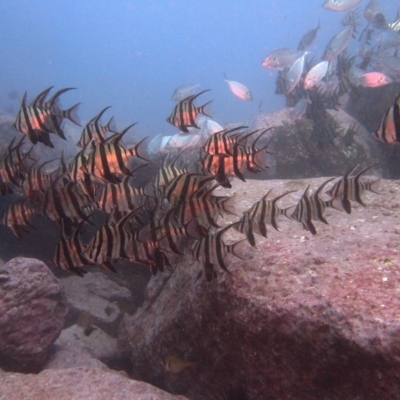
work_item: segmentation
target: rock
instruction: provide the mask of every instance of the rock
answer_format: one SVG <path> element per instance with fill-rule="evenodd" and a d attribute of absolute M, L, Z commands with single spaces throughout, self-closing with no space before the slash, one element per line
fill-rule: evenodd
<path fill-rule="evenodd" d="M 152 293 L 134 315 L 125 317 L 121 331 L 120 344 L 122 351 L 128 351 L 133 365 L 133 377 L 149 382 L 171 392 L 179 392 L 194 400 L 211 399 L 218 393 L 245 391 L 248 399 L 302 399 L 315 400 L 348 399 L 396 399 L 400 391 L 400 271 L 399 236 L 395 231 L 399 224 L 398 206 L 392 209 L 400 197 L 400 184 L 396 181 L 381 180 L 380 195 L 367 192 L 362 195 L 366 208 L 354 202 L 351 215 L 328 208 L 325 214 L 329 226 L 315 221 L 317 233 L 314 237 L 297 222 L 281 217 L 278 222 L 279 232 L 269 228 L 267 239 L 256 236 L 257 248 L 249 251 L 253 258 L 243 261 L 231 255 L 228 261 L 229 274 L 218 269 L 218 279 L 208 282 L 202 276 L 198 279 L 199 265 L 188 257 L 175 268 L 169 277 L 163 273 L 152 279 Z M 289 190 L 298 190 L 279 201 L 279 206 L 285 208 L 296 203 L 309 183 L 314 190 L 327 178 L 290 181 L 233 181 L 232 193 L 236 193 L 236 207 L 239 212 L 247 209 L 272 187 L 275 196 Z M 197 369 L 188 368 L 177 374 L 169 373 L 160 362 L 172 353 L 185 360 L 197 362 Z M 244 236 L 230 229 L 223 238 L 227 244 Z M 383 215 L 388 209 L 394 212 L 390 217 Z M 225 223 L 236 219 L 227 218 Z"/>
<path fill-rule="evenodd" d="M 53 352 L 45 366 L 46 369 L 59 368 L 67 368 L 86 365 L 97 365 L 96 359 L 109 366 L 113 366 L 117 365 L 121 357 L 117 345 L 117 340 L 108 335 L 99 328 L 93 326 L 93 330 L 90 334 L 86 336 L 83 329 L 77 325 L 74 325 L 62 331 L 61 334 L 54 344 L 53 348 Z"/>
<path fill-rule="evenodd" d="M 86 312 L 93 317 L 93 324 L 99 327 L 108 334 L 115 337 L 117 336 L 118 325 L 122 315 L 117 301 L 130 299 L 131 293 L 127 288 L 120 286 L 109 279 L 102 273 L 98 272 L 90 272 L 83 278 L 72 276 L 60 280 L 62 286 L 66 294 L 70 310 L 68 317 L 67 326 L 76 322 L 82 312 Z"/>
<path fill-rule="evenodd" d="M 380 175 L 391 178 L 391 172 L 384 153 L 387 149 L 380 145 L 365 128 L 343 110 L 327 110 L 327 122 L 322 126 L 317 125 L 312 119 L 303 118 L 292 122 L 289 109 L 286 108 L 275 112 L 259 114 L 255 128 L 261 129 L 275 127 L 266 133 L 259 144 L 260 147 L 270 141 L 269 151 L 274 154 L 267 156 L 267 164 L 269 168 L 257 174 L 248 173 L 246 177 L 257 179 L 275 179 L 283 177 L 287 179 L 308 178 L 333 174 L 340 175 L 355 165 L 360 164 L 365 167 L 374 163 L 369 161 L 366 165 L 366 160 L 379 159 L 383 161 L 376 168 Z"/>
<path fill-rule="evenodd" d="M 24 399 L 35 400 L 50 400 L 54 399 L 65 400 L 70 399 L 103 400 L 115 399 L 122 400 L 187 400 L 187 398 L 182 396 L 170 394 L 144 382 L 140 382 L 129 379 L 123 374 L 104 370 L 100 368 L 88 367 L 79 367 L 56 370 L 46 370 L 36 375 L 31 374 L 27 375 L 15 373 L 0 374 L 0 398 L 16 400 Z"/>
<path fill-rule="evenodd" d="M 16 258 L 9 261 L 0 271 L 0 307 L 1 311 L 0 318 L 0 359 L 1 367 L 7 370 L 30 371 L 38 369 L 45 361 L 52 345 L 62 330 L 67 309 L 65 299 L 58 281 L 43 262 L 35 259 L 23 258 Z"/>

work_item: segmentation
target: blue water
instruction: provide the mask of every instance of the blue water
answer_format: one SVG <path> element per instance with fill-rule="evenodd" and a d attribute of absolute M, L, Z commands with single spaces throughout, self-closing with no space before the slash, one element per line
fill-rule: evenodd
<path fill-rule="evenodd" d="M 299 40 L 306 31 L 315 27 L 320 17 L 322 28 L 311 50 L 316 58 L 320 58 L 330 38 L 343 28 L 339 21 L 345 13 L 335 13 L 321 8 L 323 0 L 251 0 L 247 1 L 207 0 L 140 0 L 135 1 L 109 0 L 57 0 L 2 0 L 0 18 L 0 52 L 2 56 L 0 80 L 0 107 L 6 109 L 12 102 L 7 94 L 15 89 L 21 97 L 26 89 L 31 97 L 48 86 L 78 88 L 60 97 L 64 108 L 81 101 L 79 116 L 84 123 L 109 104 L 113 107 L 105 115 L 104 122 L 114 114 L 119 129 L 130 123 L 139 122 L 135 130 L 139 135 L 173 134 L 177 130 L 165 121 L 175 104 L 171 99 L 172 92 L 179 84 L 201 84 L 201 89 L 213 89 L 199 98 L 198 105 L 212 99 L 212 114 L 219 124 L 243 121 L 255 113 L 262 99 L 262 111 L 275 111 L 284 105 L 284 98 L 274 94 L 277 71 L 261 68 L 261 61 L 271 51 L 280 47 L 296 48 Z M 239 81 L 247 85 L 253 93 L 254 102 L 246 103 L 233 96 L 223 78 L 224 71 L 229 79 Z M 381 0 L 381 9 L 391 22 L 394 18 L 399 2 Z M 361 14 L 368 1 L 364 0 L 360 5 Z M 15 113 L 19 106 L 19 100 L 14 100 Z M 356 49 L 359 43 L 354 39 L 352 46 Z"/>

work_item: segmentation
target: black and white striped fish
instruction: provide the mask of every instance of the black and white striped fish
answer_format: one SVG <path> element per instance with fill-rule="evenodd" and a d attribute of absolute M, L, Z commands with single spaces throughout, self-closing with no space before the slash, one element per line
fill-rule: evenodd
<path fill-rule="evenodd" d="M 277 230 L 279 230 L 277 224 L 277 218 L 281 215 L 286 215 L 285 209 L 281 208 L 277 205 L 278 200 L 295 191 L 290 191 L 283 193 L 283 194 L 272 199 L 268 199 L 268 196 L 271 192 L 272 188 L 258 201 L 248 210 L 244 212 L 242 217 L 235 228 L 238 231 L 245 234 L 251 246 L 255 247 L 255 241 L 254 232 L 264 237 L 267 237 L 267 229 L 266 224 L 273 226 Z"/>
<path fill-rule="evenodd" d="M 382 119 L 379 127 L 374 131 L 373 135 L 376 139 L 386 143 L 391 143 L 400 144 L 400 93 L 394 101 L 394 102 L 389 108 L 384 115 Z"/>
<path fill-rule="evenodd" d="M 330 200 L 322 200 L 319 195 L 325 186 L 335 178 L 330 178 L 321 184 L 317 190 L 313 194 L 309 195 L 309 185 L 306 189 L 301 198 L 296 206 L 289 207 L 286 211 L 286 215 L 292 219 L 302 223 L 303 227 L 314 235 L 317 233 L 314 225 L 312 222 L 313 220 L 320 221 L 326 224 L 329 224 L 323 216 L 324 210 L 328 207 L 334 208 L 338 210 L 342 210 L 340 199 L 336 197 Z M 290 211 L 294 208 L 293 212 Z"/>
<path fill-rule="evenodd" d="M 232 228 L 236 224 L 230 224 L 213 234 L 209 232 L 207 235 L 196 242 L 193 248 L 193 256 L 202 266 L 204 275 L 209 282 L 217 275 L 215 269 L 217 266 L 227 272 L 228 270 L 225 261 L 228 253 L 232 254 L 241 259 L 246 259 L 243 255 L 246 239 L 241 240 L 233 244 L 229 245 L 225 244 L 222 239 L 223 234 L 228 230 Z"/>
<path fill-rule="evenodd" d="M 352 168 L 337 182 L 334 185 L 331 189 L 326 192 L 328 195 L 334 198 L 340 196 L 344 210 L 349 214 L 351 213 L 351 204 L 350 200 L 355 201 L 364 206 L 365 206 L 361 198 L 362 193 L 366 190 L 368 190 L 374 193 L 379 194 L 378 190 L 378 186 L 380 178 L 374 181 L 370 182 L 364 182 L 360 181 L 361 175 L 378 164 L 371 165 L 360 172 L 355 176 L 349 176 L 359 167 L 359 163 L 356 166 Z"/>
<path fill-rule="evenodd" d="M 178 103 L 174 108 L 171 114 L 166 121 L 177 127 L 180 131 L 185 133 L 189 133 L 188 127 L 199 128 L 196 123 L 196 119 L 198 114 L 203 114 L 210 117 L 205 110 L 205 107 L 212 101 L 210 101 L 199 107 L 195 107 L 194 101 L 197 97 L 204 93 L 210 90 L 204 90 L 197 94 L 192 95 L 178 102 Z"/>

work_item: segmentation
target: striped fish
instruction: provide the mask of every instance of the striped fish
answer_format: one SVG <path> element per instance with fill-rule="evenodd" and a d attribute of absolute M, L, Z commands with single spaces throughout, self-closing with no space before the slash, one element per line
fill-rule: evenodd
<path fill-rule="evenodd" d="M 155 186 L 157 187 L 164 186 L 171 181 L 171 180 L 184 173 L 188 173 L 187 168 L 179 167 L 176 166 L 177 159 L 186 151 L 184 150 L 179 153 L 170 161 L 168 155 L 166 156 L 160 169 L 159 169 L 155 178 Z"/>
<path fill-rule="evenodd" d="M 341 198 L 342 205 L 345 211 L 349 214 L 351 213 L 351 204 L 350 200 L 355 201 L 364 206 L 365 206 L 361 198 L 362 193 L 366 190 L 368 190 L 374 193 L 379 194 L 378 189 L 378 185 L 380 178 L 372 182 L 365 183 L 360 180 L 361 175 L 378 164 L 371 165 L 363 170 L 355 176 L 349 176 L 359 167 L 359 163 L 356 166 L 352 168 L 337 182 L 334 185 L 331 189 L 326 192 L 328 195 L 334 198 L 338 196 Z"/>
<path fill-rule="evenodd" d="M 255 238 L 253 233 L 256 233 L 266 238 L 267 236 L 267 229 L 266 224 L 273 226 L 275 230 L 279 230 L 277 224 L 277 218 L 281 215 L 285 215 L 285 209 L 280 208 L 277 204 L 278 200 L 295 191 L 290 191 L 283 193 L 283 194 L 272 199 L 268 199 L 268 195 L 272 192 L 272 188 L 258 201 L 248 210 L 244 212 L 242 217 L 235 228 L 240 232 L 245 234 L 251 246 L 255 247 Z"/>
<path fill-rule="evenodd" d="M 80 150 L 68 165 L 67 169 L 66 174 L 69 180 L 76 182 L 83 191 L 85 193 L 94 201 L 97 187 L 96 178 L 88 173 L 84 172 L 84 166 L 87 162 L 87 158 L 84 153 L 85 153 L 85 149 Z"/>
<path fill-rule="evenodd" d="M 376 139 L 386 143 L 391 143 L 400 144 L 400 93 L 396 98 L 394 102 L 391 107 L 387 110 L 382 119 L 379 128 L 372 134 Z"/>
<path fill-rule="evenodd" d="M 41 142 L 47 146 L 54 148 L 54 146 L 50 140 L 49 133 L 55 133 L 64 139 L 66 139 L 61 129 L 60 125 L 63 119 L 66 118 L 79 125 L 77 121 L 76 113 L 79 103 L 67 110 L 62 110 L 57 108 L 55 112 L 52 108 L 56 100 L 52 98 L 51 103 L 44 102 L 45 95 L 36 99 L 30 106 L 26 105 L 27 92 L 25 92 L 20 108 L 13 126 L 17 130 L 27 135 L 31 142 L 34 144 Z M 63 89 L 63 91 L 69 90 L 70 88 L 66 89 Z"/>
<path fill-rule="evenodd" d="M 196 119 L 198 114 L 203 114 L 212 118 L 206 113 L 205 108 L 212 101 L 210 101 L 199 107 L 195 107 L 194 101 L 197 97 L 204 93 L 210 90 L 205 90 L 197 94 L 192 95 L 178 102 L 174 108 L 171 114 L 166 121 L 177 127 L 180 131 L 185 133 L 189 133 L 188 127 L 193 127 L 199 129 L 196 123 Z"/>
<path fill-rule="evenodd" d="M 24 232 L 29 232 L 27 229 L 28 227 L 36 229 L 30 222 L 31 216 L 35 213 L 34 209 L 27 206 L 26 203 L 27 198 L 17 201 L 8 206 L 1 221 L 2 225 L 9 227 L 17 238 L 21 238 Z"/>
<path fill-rule="evenodd" d="M 13 193 L 12 184 L 19 187 L 21 186 L 21 181 L 23 180 L 24 176 L 20 170 L 20 166 L 11 162 L 11 154 L 13 153 L 9 153 L 3 158 L 5 159 L 0 160 L 0 192 L 3 196 L 8 193 Z"/>
<path fill-rule="evenodd" d="M 233 132 L 247 128 L 246 126 L 241 126 L 228 130 L 224 130 L 215 133 L 209 137 L 205 143 L 202 148 L 206 153 L 210 155 L 221 156 L 226 156 L 231 155 L 231 149 L 234 144 L 237 143 L 237 140 L 243 132 L 240 132 L 233 136 L 228 136 Z"/>
<path fill-rule="evenodd" d="M 222 197 L 212 196 L 212 192 L 220 185 L 216 185 L 207 190 L 203 190 L 201 189 L 193 193 L 183 202 L 179 204 L 175 211 L 175 218 L 182 224 L 186 224 L 195 219 L 199 226 L 209 230 L 210 226 L 218 228 L 220 227 L 217 223 L 218 215 L 223 216 L 223 213 L 237 215 L 234 206 L 234 197 L 220 196 Z"/>
<path fill-rule="evenodd" d="M 101 125 L 100 120 L 105 111 L 109 109 L 111 106 L 105 108 L 98 114 L 87 123 L 83 129 L 81 135 L 80 139 L 77 144 L 77 146 L 84 148 L 89 144 L 93 146 L 102 142 L 105 140 L 105 136 L 107 131 L 111 131 L 111 127 L 113 118 L 113 116 L 106 125 Z"/>
<path fill-rule="evenodd" d="M 211 176 L 205 176 L 200 174 L 192 173 L 183 173 L 172 180 L 166 185 L 165 190 L 165 197 L 170 203 L 172 207 L 186 200 L 193 193 L 204 187 L 209 182 L 215 179 Z"/>
<path fill-rule="evenodd" d="M 143 204 L 146 200 L 146 196 L 144 188 L 135 188 L 129 184 L 130 176 L 123 178 L 121 182 L 117 184 L 107 183 L 101 190 L 101 192 L 97 201 L 97 205 L 99 209 L 107 213 L 111 213 L 112 209 L 115 208 L 115 213 L 124 212 L 128 212 Z"/>
<path fill-rule="evenodd" d="M 165 216 L 158 220 L 151 218 L 149 224 L 139 231 L 138 238 L 141 241 L 151 241 L 157 243 L 157 247 L 165 251 L 177 254 L 184 255 L 188 244 L 188 240 L 191 238 L 200 238 L 197 228 L 197 220 L 192 220 L 187 224 L 177 224 L 174 215 L 174 209 L 170 209 Z"/>
<path fill-rule="evenodd" d="M 120 143 L 120 142 L 124 135 L 135 123 L 125 128 L 121 133 L 117 133 L 98 144 L 94 146 L 91 152 L 88 156 L 85 164 L 80 168 L 85 172 L 91 174 L 105 183 L 118 183 L 122 180 L 116 175 L 131 175 L 131 171 L 128 167 L 129 158 L 134 157 L 148 161 L 139 154 L 139 149 L 146 139 L 147 138 L 142 139 L 134 148 L 128 149 Z"/>
<path fill-rule="evenodd" d="M 79 239 L 79 235 L 82 230 L 82 226 L 87 221 L 82 220 L 74 230 L 70 237 L 67 236 L 64 226 L 64 220 L 61 218 L 60 229 L 60 238 L 51 259 L 49 260 L 52 265 L 57 266 L 75 275 L 82 277 L 88 272 L 80 267 L 85 266 L 94 265 L 86 259 L 81 253 L 85 251 L 85 246 Z"/>
<path fill-rule="evenodd" d="M 311 221 L 316 220 L 328 224 L 323 215 L 324 211 L 328 207 L 334 208 L 339 210 L 343 210 L 340 202 L 337 197 L 326 201 L 321 199 L 319 195 L 324 187 L 335 178 L 331 178 L 321 184 L 317 190 L 311 195 L 309 195 L 309 185 L 306 189 L 302 197 L 296 206 L 289 207 L 286 211 L 286 215 L 292 219 L 302 223 L 303 227 L 314 235 L 317 233 L 315 227 Z M 292 213 L 292 209 L 294 209 Z"/>
<path fill-rule="evenodd" d="M 218 266 L 225 271 L 228 272 L 225 260 L 228 253 L 232 254 L 241 259 L 245 259 L 243 255 L 244 247 L 247 240 L 245 239 L 230 245 L 225 244 L 222 239 L 224 233 L 236 224 L 230 224 L 213 234 L 209 232 L 207 235 L 196 242 L 193 248 L 193 256 L 201 265 L 207 281 L 210 281 L 217 276 L 215 269 Z"/>
<path fill-rule="evenodd" d="M 51 163 L 57 159 L 52 159 L 43 163 L 38 167 L 36 168 L 32 165 L 28 170 L 22 185 L 25 195 L 29 198 L 31 202 L 35 201 L 39 199 L 39 193 L 44 193 L 52 182 L 52 174 L 43 172 L 42 169 L 45 165 Z"/>
<path fill-rule="evenodd" d="M 58 177 L 46 191 L 37 207 L 37 213 L 44 216 L 53 221 L 59 226 L 61 220 L 64 220 L 64 225 L 67 235 L 71 232 L 72 225 L 81 221 L 87 219 L 87 212 L 95 206 L 92 201 L 75 182 L 71 181 L 62 186 L 59 185 L 60 181 Z"/>

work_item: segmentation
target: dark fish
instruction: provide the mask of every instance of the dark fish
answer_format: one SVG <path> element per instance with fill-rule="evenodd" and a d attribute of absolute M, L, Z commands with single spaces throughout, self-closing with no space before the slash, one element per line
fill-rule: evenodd
<path fill-rule="evenodd" d="M 299 51 L 303 51 L 314 42 L 315 39 L 318 31 L 319 30 L 321 29 L 320 24 L 320 20 L 319 18 L 317 27 L 313 29 L 306 32 L 301 39 L 298 45 L 297 50 Z"/>
<path fill-rule="evenodd" d="M 396 98 L 394 102 L 391 107 L 387 110 L 382 119 L 379 127 L 373 134 L 375 138 L 386 143 L 393 143 L 398 144 L 400 141 L 400 93 Z"/>
<path fill-rule="evenodd" d="M 222 239 L 224 233 L 236 224 L 230 224 L 213 234 L 209 232 L 207 235 L 196 242 L 193 249 L 193 256 L 201 265 L 207 281 L 211 281 L 216 275 L 215 268 L 218 266 L 225 271 L 228 272 L 228 270 L 225 262 L 226 256 L 230 253 L 241 259 L 245 259 L 243 255 L 246 239 L 242 240 L 230 245 L 225 244 Z"/>
<path fill-rule="evenodd" d="M 26 229 L 29 227 L 35 229 L 35 228 L 30 222 L 31 217 L 35 212 L 33 208 L 27 206 L 26 202 L 27 198 L 17 201 L 8 206 L 1 221 L 2 224 L 10 228 L 16 237 L 20 238 L 24 232 L 30 232 Z"/>
<path fill-rule="evenodd" d="M 59 185 L 63 183 L 58 177 L 45 192 L 37 208 L 37 212 L 42 215 L 53 221 L 59 226 L 61 220 L 64 220 L 64 225 L 66 233 L 69 234 L 71 230 L 72 225 L 86 219 L 88 212 L 93 207 L 94 203 L 75 182 L 71 181 L 65 184 Z"/>
<path fill-rule="evenodd" d="M 44 193 L 52 182 L 52 174 L 43 172 L 42 168 L 46 165 L 56 160 L 57 159 L 51 159 L 41 164 L 39 167 L 35 168 L 33 164 L 26 173 L 22 186 L 26 196 L 30 199 L 31 203 L 32 202 L 39 199 L 39 193 Z"/>
<path fill-rule="evenodd" d="M 192 95 L 178 102 L 178 103 L 174 108 L 171 114 L 167 119 L 168 122 L 175 126 L 181 131 L 185 133 L 189 133 L 188 127 L 200 128 L 196 125 L 196 118 L 199 113 L 203 114 L 207 116 L 212 117 L 206 113 L 205 108 L 211 101 L 210 101 L 199 107 L 194 106 L 194 100 L 199 96 L 204 93 L 210 90 L 205 90 L 197 94 Z"/>
<path fill-rule="evenodd" d="M 309 195 L 309 185 L 306 189 L 302 197 L 296 206 L 290 207 L 286 210 L 286 215 L 292 219 L 302 223 L 304 228 L 309 231 L 314 235 L 317 233 L 315 227 L 312 222 L 313 219 L 328 224 L 323 215 L 324 211 L 328 207 L 334 208 L 342 211 L 341 203 L 335 195 L 333 199 L 325 201 L 321 199 L 319 195 L 324 187 L 335 178 L 331 178 L 321 184 L 319 188 L 311 195 Z M 294 208 L 293 212 L 290 211 Z"/>
<path fill-rule="evenodd" d="M 79 239 L 79 235 L 82 230 L 82 227 L 86 220 L 82 220 L 74 230 L 70 237 L 66 234 L 63 219 L 61 219 L 60 226 L 60 238 L 52 257 L 50 261 L 52 265 L 57 266 L 75 275 L 82 277 L 88 272 L 80 267 L 84 266 L 93 265 L 81 254 L 85 250 L 85 246 Z"/>
<path fill-rule="evenodd" d="M 165 190 L 165 196 L 172 206 L 178 205 L 179 203 L 183 202 L 193 193 L 204 187 L 211 181 L 215 178 L 211 176 L 205 176 L 200 174 L 192 173 L 183 173 L 172 180 L 166 185 Z"/>
<path fill-rule="evenodd" d="M 325 193 L 334 198 L 340 196 L 344 210 L 349 214 L 351 213 L 351 204 L 350 200 L 355 201 L 364 206 L 366 205 L 362 201 L 361 196 L 364 191 L 368 190 L 374 193 L 379 194 L 377 191 L 377 185 L 381 179 L 378 179 L 372 182 L 365 183 L 360 180 L 361 175 L 378 164 L 371 165 L 363 170 L 355 176 L 350 176 L 359 166 L 359 164 L 352 168 L 328 191 Z"/>

